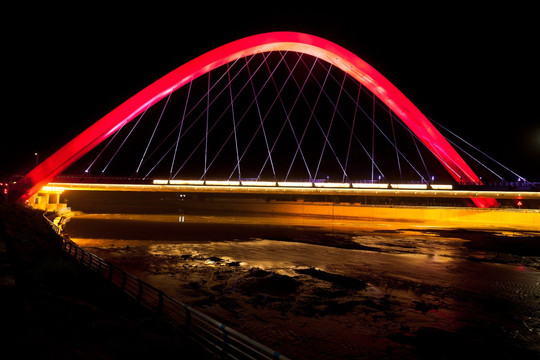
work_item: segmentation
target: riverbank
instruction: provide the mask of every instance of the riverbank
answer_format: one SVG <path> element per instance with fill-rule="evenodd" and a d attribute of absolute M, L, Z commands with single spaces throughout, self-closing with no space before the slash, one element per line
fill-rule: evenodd
<path fill-rule="evenodd" d="M 25 358 L 56 359 L 140 359 L 172 357 L 186 359 L 203 357 L 203 353 L 180 332 L 162 319 L 147 311 L 104 280 L 77 263 L 60 249 L 60 239 L 43 220 L 41 212 L 15 206 L 0 206 L 0 316 L 4 330 L 1 338 L 3 359 Z"/>

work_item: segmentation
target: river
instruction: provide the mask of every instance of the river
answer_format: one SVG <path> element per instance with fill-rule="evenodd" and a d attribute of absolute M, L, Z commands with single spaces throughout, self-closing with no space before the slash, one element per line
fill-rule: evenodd
<path fill-rule="evenodd" d="M 467 230 L 441 226 L 435 227 L 413 222 L 373 221 L 251 214 L 191 213 L 158 214 L 139 208 L 137 213 L 76 212 L 64 229 L 76 243 L 168 293 L 289 357 L 299 359 L 381 358 L 422 359 L 466 357 L 499 358 L 537 358 L 540 354 L 540 232 L 497 230 Z"/>

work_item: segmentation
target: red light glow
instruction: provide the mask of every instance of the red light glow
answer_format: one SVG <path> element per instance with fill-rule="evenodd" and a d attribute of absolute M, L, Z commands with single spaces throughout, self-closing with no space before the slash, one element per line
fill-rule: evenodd
<path fill-rule="evenodd" d="M 273 32 L 251 36 L 223 45 L 196 58 L 179 67 L 148 86 L 117 107 L 33 169 L 19 183 L 23 200 L 35 193 L 55 176 L 111 135 L 123 124 L 129 122 L 146 109 L 191 81 L 218 67 L 240 58 L 263 52 L 274 51 L 293 51 L 312 55 L 328 62 L 350 75 L 371 91 L 393 111 L 419 138 L 431 151 L 457 182 L 466 182 L 481 183 L 479 178 L 441 134 L 410 100 L 403 95 L 393 84 L 366 62 L 351 52 L 334 43 L 319 37 L 295 32 Z M 478 207 L 494 207 L 499 205 L 495 199 L 472 198 L 472 200 Z"/>

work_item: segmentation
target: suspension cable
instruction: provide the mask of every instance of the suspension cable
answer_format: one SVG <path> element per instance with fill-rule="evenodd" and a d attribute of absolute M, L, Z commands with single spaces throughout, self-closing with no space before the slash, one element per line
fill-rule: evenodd
<path fill-rule="evenodd" d="M 149 107 L 147 107 L 138 119 L 127 135 L 124 139 L 111 158 L 104 168 L 102 169 L 101 173 L 103 174 L 108 167 L 119 151 L 123 146 L 126 141 L 130 136 L 135 128 L 136 128 L 140 121 L 142 119 L 148 108 Z"/>
<path fill-rule="evenodd" d="M 303 142 L 306 133 L 310 123 L 314 115 L 314 110 L 317 105 L 318 101 L 320 97 L 320 91 L 312 111 L 311 112 L 299 142 L 296 149 L 295 153 L 292 159 L 290 164 L 284 181 L 288 180 L 291 170 L 296 158 L 299 151 L 301 151 L 301 145 Z M 304 80 L 304 81 L 301 87 L 293 74 L 292 78 L 294 82 L 299 89 L 299 94 L 301 94 L 306 102 L 305 96 L 302 91 L 306 84 L 314 68 L 318 61 L 316 57 L 311 67 L 308 74 Z M 312 181 L 312 177 L 310 172 L 308 168 L 308 174 L 310 181 Z M 290 73 L 292 73 L 288 67 Z"/>
<path fill-rule="evenodd" d="M 314 78 L 321 89 L 317 98 L 315 105 L 316 106 L 320 98 L 321 92 L 324 93 L 332 105 L 334 105 L 334 109 L 342 119 L 342 120 L 346 122 L 343 116 L 339 110 L 334 104 L 324 89 L 324 87 L 330 73 L 331 67 L 327 70 L 324 66 L 322 67 L 328 72 L 322 85 L 317 80 L 312 73 L 313 67 L 310 71 L 306 79 L 310 77 L 310 76 Z M 313 118 L 322 134 L 325 135 L 324 129 L 322 127 L 317 117 L 314 112 L 315 107 L 312 108 L 302 90 L 300 92 L 308 108 L 311 110 L 310 119 Z M 344 173 L 345 170 L 334 149 L 331 143 L 326 139 L 325 140 L 335 157 L 340 167 Z M 297 87 L 301 88 L 300 87 L 294 75 L 293 74 L 293 79 Z M 302 58 L 303 65 L 307 67 L 307 65 Z M 307 129 L 308 123 L 304 131 L 304 136 Z M 318 62 L 317 57 L 314 62 Z"/>
<path fill-rule="evenodd" d="M 208 166 L 207 171 L 209 169 L 220 154 L 227 143 L 232 136 L 234 131 L 236 131 L 235 127 L 229 134 L 229 135 L 220 148 L 216 153 Z M 246 110 L 238 122 L 237 121 L 236 128 L 240 124 L 249 110 L 252 106 L 255 101 L 256 100 L 252 100 L 248 106 Z M 249 78 L 244 84 L 240 90 L 234 97 L 233 102 L 237 98 L 244 89 L 250 82 Z M 229 104 L 226 108 L 218 118 L 210 130 L 211 132 L 215 125 L 223 116 L 227 111 L 230 106 Z M 255 74 L 261 67 L 263 63 L 261 63 L 254 73 L 251 75 L 251 79 Z M 229 179 L 236 169 L 237 164 L 232 171 Z M 259 92 L 261 92 L 268 81 L 268 79 Z M 267 114 L 268 116 L 268 111 L 265 117 L 265 119 Z M 279 62 L 278 65 L 279 67 Z"/>
<path fill-rule="evenodd" d="M 277 64 L 271 72 L 267 60 L 271 52 L 270 52 L 265 56 L 263 56 L 263 60 L 259 66 L 253 74 L 250 74 L 250 82 L 252 85 L 252 89 L 254 89 L 252 79 L 255 74 L 260 68 L 264 64 L 266 64 L 270 74 L 259 90 L 256 94 L 239 121 L 240 123 L 253 104 L 254 102 L 258 105 L 257 99 L 268 83 L 277 69 L 284 60 L 285 56 L 288 52 L 281 54 L 280 59 Z M 260 121 L 261 123 L 257 129 L 254 135 L 244 150 L 240 159 L 241 161 L 251 145 L 256 135 L 262 126 L 263 130 L 265 129 L 263 125 L 268 116 L 273 108 L 277 100 L 276 96 L 267 110 L 265 114 Z M 268 154 L 262 167 L 258 174 L 256 179 L 259 180 L 267 162 L 270 160 L 272 167 L 274 179 L 276 179 L 276 174 L 275 170 L 273 166 L 272 155 L 273 147 L 270 149 L 268 149 Z M 232 171 L 230 177 L 232 174 L 236 170 L 236 166 Z M 284 127 L 285 122 L 281 129 L 280 135 Z M 264 139 L 267 141 L 266 134 Z M 248 69 L 249 72 L 249 66 Z"/>
<path fill-rule="evenodd" d="M 291 71 L 286 62 L 284 62 L 286 66 L 289 70 L 289 74 L 283 84 L 279 91 L 276 83 L 273 77 L 272 78 L 273 85 L 277 92 L 277 97 L 279 100 L 285 115 L 285 123 L 283 124 L 288 124 L 290 128 L 298 149 L 300 153 L 309 176 L 311 179 L 311 173 L 308 165 L 302 150 L 301 150 L 299 141 L 293 126 L 290 119 L 291 114 L 296 105 L 300 95 L 300 93 L 297 95 L 291 107 L 288 111 L 281 96 L 282 91 L 292 75 L 293 71 L 295 70 L 301 59 L 303 54 L 301 52 L 298 59 L 295 63 Z M 281 130 L 279 134 L 281 136 Z M 308 76 L 305 80 L 307 81 Z"/>
<path fill-rule="evenodd" d="M 386 177 L 382 171 L 371 156 L 371 155 L 356 134 L 353 134 L 353 136 L 356 141 L 362 148 L 364 152 L 378 172 L 382 177 Z M 355 102 L 353 97 L 349 93 L 345 88 L 344 90 L 345 94 L 352 100 L 355 105 L 355 109 L 361 109 L 364 115 L 364 116 L 368 117 L 367 114 L 363 108 L 359 106 L 358 102 Z M 318 79 L 314 76 L 311 76 L 321 89 L 321 90 L 329 101 L 333 104 L 331 99 L 324 89 L 324 86 L 321 85 Z M 339 116 L 342 120 L 345 126 L 351 131 L 351 127 L 345 119 L 345 118 L 338 109 L 337 112 Z M 307 65 L 304 61 L 304 65 L 307 69 Z M 306 103 L 310 108 L 310 106 L 306 99 Z M 332 74 L 329 75 L 335 80 Z M 361 85 L 359 82 L 359 87 Z M 355 83 L 358 83 L 356 80 Z"/>
<path fill-rule="evenodd" d="M 348 164 L 350 152 L 353 136 L 354 129 L 357 115 L 357 108 L 355 105 L 354 110 L 352 125 L 350 131 L 350 135 L 348 145 L 346 158 L 345 163 L 345 171 L 343 175 L 342 182 L 345 182 L 346 171 L 348 167 Z M 359 103 L 360 94 L 362 89 L 362 85 L 360 84 L 359 84 L 357 97 L 356 100 L 355 104 Z M 350 180 L 347 175 L 347 181 L 349 181 Z"/>
<path fill-rule="evenodd" d="M 399 154 L 397 150 L 397 142 L 395 133 L 393 117 L 391 108 L 388 108 L 393 136 L 394 144 L 395 150 L 396 148 L 396 153 L 397 163 L 399 171 L 400 176 L 400 180 L 403 180 L 402 172 L 400 163 Z"/>
<path fill-rule="evenodd" d="M 179 130 L 177 140 L 175 146 L 175 150 L 173 156 L 169 173 L 169 181 L 171 178 L 173 169 L 179 144 L 183 126 L 185 120 L 187 107 L 189 101 L 191 90 L 193 80 L 191 80 L 189 85 L 188 92 L 186 99 L 183 113 L 182 118 L 180 122 Z"/>
<path fill-rule="evenodd" d="M 427 175 L 427 179 L 431 179 L 431 176 L 423 157 L 421 153 L 420 149 L 416 140 L 417 139 L 416 134 L 409 129 L 411 128 L 406 127 L 406 130 L 408 130 L 411 136 L 413 142 L 421 160 Z M 401 124 L 401 122 L 397 122 L 400 124 Z"/>
<path fill-rule="evenodd" d="M 159 159 L 145 176 L 146 178 L 151 173 L 172 150 L 176 146 L 174 144 L 169 147 L 161 158 Z M 169 133 L 154 150 L 145 160 L 143 164 L 149 159 L 174 132 L 176 128 L 180 126 L 180 121 Z M 194 153 L 200 146 L 205 139 L 204 136 L 196 147 L 191 153 L 189 157 L 184 162 L 178 171 L 174 174 L 173 178 L 175 178 L 179 172 L 191 157 Z M 187 133 L 198 121 L 206 111 L 205 110 L 197 117 L 180 137 L 181 140 Z M 227 107 L 213 126 L 207 131 L 210 132 L 228 108 Z M 229 86 L 226 84 L 217 96 L 219 96 Z M 232 79 L 233 81 L 243 69 L 243 66 L 234 76 Z M 198 105 L 207 95 L 205 94 L 198 102 Z M 217 98 L 217 97 L 215 97 L 210 103 L 210 107 Z M 235 65 L 238 59 L 233 62 L 230 68 Z M 218 81 L 222 79 L 225 74 L 223 74 Z M 186 118 L 191 111 L 186 114 Z M 210 88 L 211 91 L 215 85 Z M 191 108 L 193 110 L 197 105 Z"/>
<path fill-rule="evenodd" d="M 255 137 L 261 129 L 262 131 L 266 147 L 266 151 L 268 154 L 261 170 L 257 178 L 259 179 L 268 161 L 270 161 L 274 178 L 276 180 L 276 170 L 274 166 L 274 162 L 272 158 L 272 154 L 275 147 L 281 136 L 283 131 L 286 126 L 290 127 L 293 136 L 296 142 L 296 150 L 286 176 L 288 178 L 293 166 L 298 153 L 299 151 L 302 158 L 310 179 L 316 179 L 322 165 L 322 158 L 326 155 L 328 159 L 327 148 L 331 149 L 337 161 L 340 165 L 343 171 L 343 175 L 342 182 L 350 179 L 347 173 L 353 138 L 354 137 L 355 141 L 359 143 L 362 148 L 371 161 L 371 182 L 375 181 L 376 171 L 377 171 L 384 176 L 375 162 L 375 128 L 384 136 L 389 143 L 393 145 L 396 153 L 396 157 L 400 174 L 400 178 L 404 178 L 403 177 L 400 155 L 404 157 L 405 162 L 409 164 L 418 175 L 423 179 L 425 179 L 399 149 L 397 145 L 396 130 L 394 124 L 394 116 L 396 116 L 401 126 L 404 126 L 400 119 L 393 113 L 391 109 L 386 109 L 389 111 L 392 131 L 393 141 L 383 131 L 380 124 L 382 120 L 378 119 L 381 114 L 379 109 L 375 105 L 381 101 L 377 98 L 375 94 L 371 94 L 373 101 L 372 111 L 371 116 L 366 113 L 365 109 L 363 109 L 364 104 L 359 103 L 361 93 L 363 89 L 360 83 L 356 97 L 356 102 L 353 98 L 354 105 L 354 115 L 352 119 L 352 124 L 349 116 L 349 120 L 345 120 L 342 114 L 338 108 L 339 103 L 344 103 L 343 96 L 347 96 L 352 97 L 350 95 L 344 87 L 348 74 L 344 73 L 343 79 L 340 84 L 339 93 L 336 100 L 335 93 L 333 91 L 333 99 L 327 94 L 328 86 L 325 91 L 325 83 L 321 84 L 318 80 L 317 82 L 320 87 L 320 91 L 314 106 L 311 107 L 305 95 L 312 96 L 308 93 L 304 94 L 303 89 L 309 78 L 314 76 L 310 70 L 310 72 L 303 81 L 303 85 L 301 87 L 299 82 L 295 80 L 295 76 L 293 73 L 299 61 L 302 61 L 305 65 L 304 59 L 302 59 L 302 54 L 299 54 L 299 58 L 291 71 L 289 68 L 289 75 L 279 90 L 276 80 L 272 75 L 279 65 L 279 63 L 266 80 L 265 84 L 271 79 L 277 92 L 277 96 L 273 99 L 272 106 L 279 100 L 285 114 L 285 118 L 282 127 L 274 141 L 272 147 L 270 147 L 270 142 L 268 138 L 264 124 L 265 119 L 269 113 L 270 109 L 269 109 L 263 118 L 260 104 L 266 104 L 257 96 L 262 92 L 262 87 L 257 93 L 252 76 L 256 73 L 251 74 L 251 71 L 248 65 L 248 57 L 245 57 L 247 69 L 249 76 L 249 80 L 244 85 L 240 91 L 233 96 L 232 82 L 242 69 L 235 75 L 231 74 L 233 62 L 227 64 L 226 74 L 229 80 L 227 85 L 220 92 L 217 97 L 210 99 L 210 93 L 216 84 L 211 85 L 210 76 L 210 71 L 208 74 L 208 85 L 207 90 L 208 90 L 202 99 L 206 100 L 206 110 L 201 114 L 206 114 L 206 130 L 203 138 L 202 139 L 205 143 L 204 173 L 203 174 L 204 179 L 206 179 L 206 175 L 212 165 L 221 151 L 221 149 L 212 159 L 208 158 L 209 137 L 216 125 L 228 110 L 230 105 L 232 116 L 233 126 L 231 136 L 234 136 L 235 141 L 236 159 L 236 163 L 235 168 L 231 174 L 230 179 L 238 167 L 238 177 L 240 181 L 241 179 L 240 165 L 251 144 L 256 140 Z M 302 151 L 302 145 L 312 117 L 316 121 L 325 140 L 323 144 L 317 166 L 313 177 L 312 178 L 305 154 L 305 144 L 304 147 L 304 151 Z M 164 157 L 171 151 L 174 151 L 169 173 L 169 178 L 170 180 L 175 166 L 177 155 L 178 155 L 179 160 L 183 157 L 182 152 L 178 153 L 179 145 L 180 140 L 185 136 L 187 132 L 199 118 L 193 121 L 193 123 L 188 122 L 184 124 L 192 110 L 195 110 L 195 106 L 190 108 L 188 103 L 191 95 L 190 96 L 193 79 L 190 83 L 184 108 L 181 121 L 175 127 L 172 132 L 176 133 L 177 127 L 178 129 L 176 142 L 173 143 L 174 136 L 168 144 L 172 143 L 173 144 L 167 151 Z M 346 156 L 343 166 L 339 159 L 330 140 L 330 134 L 335 134 L 337 130 L 338 126 L 335 119 L 336 115 L 340 116 L 350 131 L 349 139 Z M 243 143 L 240 147 L 239 141 L 245 139 L 239 135 L 243 135 L 237 132 L 237 128 L 244 118 L 253 102 L 256 106 L 260 124 L 249 141 L 248 145 L 244 147 Z M 162 141 L 158 147 L 151 151 L 150 146 L 156 147 L 154 146 L 158 141 L 159 136 L 156 137 L 157 129 L 161 122 L 165 125 L 165 121 L 161 121 L 172 94 L 172 91 L 167 98 L 158 120 L 154 128 L 138 166 L 136 172 L 138 174 L 140 169 L 148 160 L 152 161 L 151 157 L 161 145 L 168 139 L 170 134 Z M 355 133 L 355 125 L 358 130 L 360 125 L 355 124 L 358 114 L 358 108 L 362 111 L 367 118 L 371 121 L 372 125 L 371 138 L 372 136 L 371 151 L 371 156 Z M 303 105 L 296 106 L 300 96 L 302 96 L 307 105 L 311 111 L 310 117 L 302 134 L 299 138 L 299 125 L 295 131 L 295 129 L 292 123 L 294 116 L 291 120 L 291 116 L 295 107 L 299 107 Z M 228 86 L 230 103 L 221 115 L 216 122 L 210 123 L 209 109 L 219 96 Z M 320 119 L 323 124 L 319 121 L 314 113 L 317 106 L 317 103 L 321 97 L 323 92 L 333 106 L 334 106 L 332 115 L 329 123 L 324 119 Z M 284 99 L 289 100 L 283 95 L 285 91 L 282 92 L 290 78 L 291 76 L 300 89 L 292 105 L 285 104 Z M 235 101 L 244 88 L 250 83 L 251 91 L 254 95 L 253 99 L 247 110 L 240 116 L 243 109 L 243 102 L 241 107 L 239 101 Z M 127 136 L 122 142 L 112 157 L 102 171 L 102 173 L 106 170 L 126 141 L 142 117 L 143 113 L 139 119 L 135 124 Z M 411 134 L 413 142 L 421 159 L 429 179 L 429 172 L 425 162 L 415 139 L 415 134 L 407 126 L 406 128 Z M 502 179 L 502 178 L 468 153 L 456 145 L 459 149 L 479 163 L 498 177 Z M 337 81 L 335 76 L 331 74 L 332 64 L 330 64 L 324 82 L 330 76 L 339 84 L 338 79 Z M 172 178 L 175 177 L 199 146 L 197 146 L 175 174 Z M 121 131 L 117 131 L 103 150 L 98 155 L 98 159 L 104 151 L 111 143 L 115 136 Z M 452 133 L 453 135 L 478 151 L 482 152 L 463 140 L 456 135 Z M 161 154 L 167 146 L 162 146 L 159 150 L 158 154 Z M 87 170 L 88 172 L 97 159 L 97 158 L 90 164 Z M 312 71 L 318 59 L 316 57 L 311 69 Z M 210 146 L 210 152 L 212 153 L 216 147 Z M 270 67 L 264 58 L 264 62 L 270 71 Z M 379 115 L 377 115 L 378 124 L 375 120 L 377 111 L 379 111 Z M 285 55 L 279 53 L 282 57 L 280 61 L 283 61 Z M 199 121 L 200 126 L 195 129 L 202 129 L 202 125 Z M 160 132 L 163 132 L 163 124 L 160 128 Z M 379 153 L 381 145 L 377 144 Z M 385 124 L 385 130 L 388 134 L 388 129 Z M 159 160 L 158 162 L 149 173 L 159 164 Z M 349 114 L 342 109 L 343 114 Z M 404 147 L 403 141 L 399 144 Z M 505 167 L 509 171 L 516 175 L 515 173 Z M 220 79 L 224 78 L 225 74 L 224 73 Z M 190 122 L 195 115 L 195 113 L 192 118 L 189 118 Z M 152 142 L 154 138 L 156 138 L 156 142 Z M 225 141 L 224 145 L 226 144 L 229 138 Z M 337 150 L 342 150 L 338 147 L 336 147 Z M 436 157 L 441 161 L 440 156 Z M 194 101 L 196 96 L 192 96 Z M 297 76 L 300 77 L 297 70 Z M 335 135 L 332 135 L 332 141 Z M 340 152 L 340 157 L 343 158 L 343 157 Z M 323 65 L 324 69 L 328 68 Z M 337 144 L 333 141 L 334 146 Z M 488 157 L 490 157 L 483 153 L 482 154 Z M 263 65 L 263 61 L 259 66 Z M 323 101 L 325 106 L 327 103 Z M 369 108 L 368 104 L 365 108 Z M 398 127 L 398 135 L 400 135 L 399 131 Z M 377 157 L 381 157 L 380 153 Z M 280 82 L 281 78 L 277 80 Z M 198 153 L 200 156 L 200 149 Z M 417 162 L 414 158 L 415 162 L 417 165 Z M 449 131 L 446 127 L 445 130 Z M 503 166 L 500 162 L 499 165 Z M 320 109 L 319 111 L 319 117 L 320 115 Z M 244 161 L 244 167 L 246 165 Z M 490 158 L 491 160 L 496 161 Z"/>
<path fill-rule="evenodd" d="M 500 180 L 504 181 L 504 178 L 499 175 L 494 171 L 488 167 L 476 158 L 470 154 L 461 147 L 451 140 L 449 139 L 447 139 L 452 145 L 460 150 L 467 155 L 476 162 L 494 175 Z"/>
<path fill-rule="evenodd" d="M 374 142 L 375 136 L 375 96 L 373 96 L 372 119 L 371 117 L 372 125 L 372 145 L 371 158 L 374 159 L 375 157 L 375 140 Z M 374 180 L 374 170 L 373 163 L 372 161 L 371 172 L 371 182 L 375 181 Z"/>
<path fill-rule="evenodd" d="M 367 113 L 359 104 L 355 104 L 371 122 L 374 126 L 392 146 L 394 146 L 392 142 L 388 137 L 382 130 L 375 122 L 373 118 L 369 115 Z M 396 148 L 399 154 L 420 177 L 423 180 L 425 180 L 424 176 L 420 173 L 404 155 L 400 150 Z M 368 94 L 374 99 L 374 103 L 378 99 L 374 93 L 368 92 Z M 329 95 L 325 91 L 325 95 L 329 101 L 333 103 Z M 372 160 L 372 165 L 376 167 L 374 160 L 374 156 L 369 158 L 373 159 Z M 346 95 L 352 99 L 352 96 L 345 90 Z M 332 76 L 333 80 L 337 82 L 337 80 Z M 338 109 L 338 114 L 340 114 L 339 111 Z M 343 117 L 341 118 L 345 121 Z M 382 177 L 384 175 L 381 173 Z M 318 82 L 319 81 L 315 79 Z"/>
<path fill-rule="evenodd" d="M 193 149 L 189 155 L 184 162 L 175 173 L 175 178 L 178 173 L 182 170 L 185 165 L 204 141 L 204 136 L 199 142 Z M 226 140 L 219 151 L 216 154 L 213 159 L 207 167 L 206 171 L 208 171 L 228 140 Z M 228 107 L 227 107 L 217 120 L 213 123 L 212 127 L 207 131 L 210 133 L 225 113 L 227 111 Z M 252 75 L 252 78 L 258 71 L 262 65 L 262 62 Z M 269 79 L 263 85 L 259 91 L 259 95 L 263 90 Z M 202 180 L 207 174 L 204 173 L 201 177 Z M 242 91 L 247 84 L 247 83 L 242 87 Z M 201 117 L 199 116 L 195 121 L 196 121 Z M 211 105 L 215 99 L 209 104 Z M 252 55 L 250 62 L 253 57 Z M 281 63 L 282 60 L 277 64 Z M 232 78 L 234 79 L 236 76 Z M 268 113 L 264 116 L 268 115 Z M 185 132 L 183 136 L 186 134 Z M 231 135 L 229 135 L 229 139 Z"/>
<path fill-rule="evenodd" d="M 358 107 L 363 113 L 372 123 L 374 126 L 393 147 L 394 145 L 392 142 L 384 132 L 375 122 L 370 116 L 361 106 L 357 105 Z M 399 149 L 400 148 L 395 147 L 398 153 L 409 165 L 420 177 L 423 180 L 425 180 L 424 176 L 420 173 L 408 159 Z M 369 93 L 369 95 L 376 99 L 376 95 L 372 94 L 374 93 Z M 434 155 L 438 156 L 437 154 Z M 373 163 L 374 165 L 374 160 Z"/>
<path fill-rule="evenodd" d="M 144 165 L 154 154 L 174 133 L 176 129 L 180 126 L 180 121 L 178 123 L 160 143 L 155 148 L 142 163 Z M 206 112 L 206 107 L 190 125 L 184 132 L 181 136 L 181 139 L 187 134 Z M 191 109 L 187 112 L 186 117 L 187 118 L 207 96 L 208 92 L 203 95 Z M 210 102 L 210 107 L 214 102 L 227 88 L 227 83 L 221 90 L 215 98 Z M 210 89 L 210 91 L 222 80 L 227 73 L 223 73 L 221 77 L 214 83 Z M 233 80 L 242 71 L 243 67 L 234 75 Z M 167 155 L 174 148 L 174 144 L 166 152 Z M 235 65 L 238 59 L 233 62 L 231 68 Z M 156 168 L 154 166 L 152 169 Z"/>
<path fill-rule="evenodd" d="M 231 111 L 233 124 L 233 128 L 235 144 L 236 155 L 238 171 L 238 179 L 240 182 L 241 178 L 241 172 L 239 155 L 238 148 L 238 141 L 236 129 L 237 125 L 236 124 L 234 108 L 234 104 L 232 92 L 232 85 L 230 79 L 230 72 L 228 76 L 229 80 L 229 89 L 231 104 Z M 227 65 L 227 69 L 229 69 L 228 63 Z M 230 176 L 229 179 L 227 180 L 230 180 Z"/>
<path fill-rule="evenodd" d="M 251 86 L 253 93 L 260 122 L 260 124 L 257 129 L 254 135 L 247 146 L 242 155 L 242 159 L 244 156 L 258 132 L 261 128 L 264 138 L 266 147 L 269 158 L 273 176 L 273 179 L 276 180 L 276 174 L 274 165 L 273 160 L 271 156 L 270 149 L 267 136 L 263 122 L 263 118 L 261 112 L 258 100 L 258 95 L 255 90 L 249 66 L 247 66 L 248 72 L 250 79 Z M 259 175 L 256 180 L 260 180 L 260 175 Z"/>
<path fill-rule="evenodd" d="M 98 159 L 102 154 L 108 147 L 119 133 L 121 131 L 121 127 L 120 129 L 116 131 L 96 157 L 85 170 L 85 174 L 89 174 L 91 168 Z"/>
<path fill-rule="evenodd" d="M 136 172 L 138 174 L 143 161 L 148 149 L 157 129 L 167 106 L 172 94 L 172 92 L 170 92 L 164 105 L 158 120 L 146 147 L 146 148 L 143 154 Z"/>
<path fill-rule="evenodd" d="M 323 144 L 323 146 L 315 174 L 315 178 L 317 178 L 318 173 L 320 166 L 326 146 L 327 142 L 329 145 L 329 137 L 330 133 L 333 123 L 336 112 L 336 110 L 340 100 L 342 92 L 346 77 L 346 73 L 344 73 L 343 80 L 341 84 L 339 93 L 338 94 L 334 108 L 327 131 L 325 135 L 325 141 Z M 345 169 L 343 169 L 344 173 L 344 177 L 346 174 Z M 336 159 L 339 163 L 339 158 L 338 160 L 336 156 Z M 334 155 L 336 155 L 335 152 Z"/>
<path fill-rule="evenodd" d="M 529 183 L 525 178 L 510 169 L 484 152 L 479 149 L 456 134 L 451 131 L 450 130 L 434 120 L 433 121 L 430 117 L 429 120 L 446 131 L 478 152 L 489 159 L 490 160 L 494 162 L 509 172 L 521 179 L 525 182 Z"/>
<path fill-rule="evenodd" d="M 264 133 L 264 126 L 263 124 L 270 110 L 270 108 L 263 118 L 261 118 L 260 113 L 260 109 L 258 105 L 258 96 L 262 91 L 270 79 L 269 76 L 257 94 L 254 92 L 253 77 L 263 64 L 265 62 L 261 62 L 258 67 L 253 74 L 250 73 L 249 66 L 247 67 L 249 76 L 249 81 L 251 85 L 254 95 L 253 99 L 244 111 L 242 115 L 235 125 L 238 127 L 250 110 L 254 103 L 256 103 L 260 119 L 260 123 L 255 132 L 246 146 L 243 151 L 239 159 L 240 161 L 235 166 L 229 176 L 229 180 L 236 170 L 239 164 L 243 159 L 261 128 L 262 128 Z M 224 142 L 214 158 L 211 163 L 212 164 L 217 157 L 221 152 L 228 141 L 233 134 L 232 131 Z M 269 157 L 272 165 L 274 180 L 276 177 L 271 155 L 269 148 L 268 150 Z M 244 89 L 247 84 L 247 81 L 240 91 L 240 92 Z M 258 180 L 260 177 L 260 173 L 257 178 Z M 265 136 L 266 143 L 267 142 L 266 135 Z M 269 54 L 264 59 L 268 58 Z"/>
<path fill-rule="evenodd" d="M 208 146 L 208 133 L 209 115 L 210 105 L 209 101 L 210 97 L 210 70 L 208 73 L 208 90 L 207 94 L 206 111 L 205 133 L 205 138 L 204 136 L 205 142 L 204 161 L 204 165 L 203 180 L 206 181 L 207 166 Z M 229 87 L 230 85 L 230 70 L 228 64 L 227 65 L 227 73 L 229 81 Z"/>

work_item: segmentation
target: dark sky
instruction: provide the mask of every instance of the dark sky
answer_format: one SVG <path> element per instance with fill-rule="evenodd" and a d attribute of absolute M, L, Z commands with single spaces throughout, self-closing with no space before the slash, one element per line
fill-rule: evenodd
<path fill-rule="evenodd" d="M 540 181 L 540 123 L 536 106 L 540 94 L 537 85 L 540 80 L 537 19 L 532 8 L 471 8 L 466 6 L 428 7 L 393 6 L 387 3 L 378 6 L 356 5 L 352 8 L 335 1 L 319 6 L 283 6 L 276 2 L 253 2 L 248 6 L 186 6 L 181 2 L 167 8 L 141 3 L 140 7 L 94 7 L 64 8 L 17 6 L 3 15 L 11 20 L 3 22 L 4 91 L 8 96 L 4 96 L 0 176 L 23 172 L 35 162 L 35 151 L 43 157 L 51 153 L 145 86 L 193 58 L 222 44 L 261 32 L 285 30 L 305 32 L 326 38 L 352 51 L 372 65 L 402 91 L 424 114 L 456 132 L 518 173 L 532 180 Z"/>

